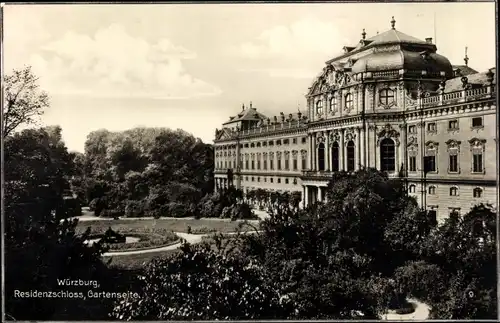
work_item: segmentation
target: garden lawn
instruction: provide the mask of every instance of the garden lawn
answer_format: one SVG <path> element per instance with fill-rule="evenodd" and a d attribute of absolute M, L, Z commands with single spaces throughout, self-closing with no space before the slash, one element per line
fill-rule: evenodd
<path fill-rule="evenodd" d="M 129 220 L 113 220 L 105 221 L 101 220 L 93 221 L 83 221 L 78 223 L 78 228 L 83 230 L 89 227 L 97 229 L 102 228 L 106 229 L 110 227 L 114 230 L 118 230 L 120 227 L 135 228 L 151 228 L 167 230 L 175 232 L 181 232 L 188 233 L 188 227 L 191 227 L 191 234 L 201 234 L 217 232 L 225 233 L 230 232 L 235 232 L 242 223 L 243 225 L 240 231 L 248 231 L 252 230 L 250 226 L 246 225 L 243 221 L 219 221 L 199 219 L 143 219 Z"/>

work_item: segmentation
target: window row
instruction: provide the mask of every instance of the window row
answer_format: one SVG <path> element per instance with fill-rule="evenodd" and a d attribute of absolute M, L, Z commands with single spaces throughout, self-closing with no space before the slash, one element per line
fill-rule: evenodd
<path fill-rule="evenodd" d="M 261 158 L 257 154 L 257 158 L 245 159 L 246 160 L 240 159 L 239 168 L 243 170 L 291 170 L 298 171 L 300 165 L 300 170 L 305 170 L 307 167 L 307 153 L 302 153 L 299 160 L 298 156 L 298 152 L 294 154 L 286 153 L 277 153 L 275 158 L 274 154 L 262 154 L 263 158 Z M 216 168 L 221 169 L 225 169 L 236 168 L 237 166 L 236 160 L 216 161 Z M 293 158 L 291 160 L 289 155 Z"/>
<path fill-rule="evenodd" d="M 386 106 L 391 105 L 395 102 L 395 92 L 390 89 L 382 89 L 379 93 L 379 103 Z M 339 105 L 338 95 L 335 93 L 328 99 L 328 108 L 330 113 L 334 114 L 338 111 Z M 352 93 L 347 93 L 342 97 L 344 98 L 343 103 L 345 110 L 351 110 L 354 106 L 354 101 Z M 323 100 L 319 99 L 316 103 L 315 107 L 317 115 L 322 115 L 324 112 Z"/>
<path fill-rule="evenodd" d="M 275 177 L 266 177 L 254 176 L 248 177 L 250 176 L 245 176 L 242 180 L 242 181 L 247 182 L 261 182 L 261 178 L 263 182 L 275 183 L 274 178 Z M 295 177 L 291 179 L 287 178 L 283 178 L 283 183 L 286 184 L 290 184 L 297 185 L 299 180 Z M 276 183 L 280 184 L 282 183 L 282 179 L 281 177 L 277 177 L 276 179 Z"/>
<path fill-rule="evenodd" d="M 480 174 L 484 173 L 484 152 L 481 150 L 474 150 L 474 148 L 472 152 L 471 165 L 471 172 Z M 448 164 L 447 169 L 448 173 L 459 173 L 460 171 L 459 157 L 460 157 L 458 150 L 456 151 L 448 151 Z M 435 153 L 431 151 L 426 154 L 427 162 L 425 166 L 425 170 L 429 172 L 437 172 L 437 157 Z M 417 172 L 417 157 L 418 156 L 414 155 L 409 157 L 408 164 L 408 172 Z"/>
<path fill-rule="evenodd" d="M 380 160 L 381 170 L 384 171 L 392 172 L 396 170 L 396 148 L 394 140 L 389 138 L 385 138 L 380 143 Z M 356 150 L 354 141 L 347 141 L 344 151 L 346 165 L 345 170 L 351 172 L 355 170 L 355 160 Z M 334 142 L 332 145 L 330 154 L 331 158 L 331 171 L 337 171 L 341 170 L 341 152 L 341 148 L 338 142 Z M 319 171 L 324 171 L 326 167 L 325 157 L 326 149 L 324 144 L 320 143 L 317 150 L 318 168 Z"/>
<path fill-rule="evenodd" d="M 481 198 L 483 195 L 483 189 L 479 187 L 477 187 L 472 190 L 472 197 L 475 198 Z M 453 186 L 449 188 L 449 196 L 459 196 L 459 188 L 455 186 Z M 437 187 L 435 185 L 431 185 L 426 189 L 426 193 L 429 195 L 436 195 L 436 191 Z M 408 187 L 408 192 L 411 193 L 417 193 L 415 184 L 410 184 Z"/>
<path fill-rule="evenodd" d="M 482 116 L 478 117 L 474 117 L 470 119 L 470 124 L 472 128 L 476 128 L 476 129 L 484 127 L 483 118 Z M 447 130 L 450 131 L 457 131 L 460 129 L 459 125 L 459 121 L 458 119 L 454 119 L 452 120 L 448 120 L 446 121 L 447 125 Z M 426 129 L 428 133 L 434 133 L 434 134 L 438 132 L 438 127 L 437 122 L 427 122 L 426 125 Z M 408 128 L 408 133 L 411 134 L 416 134 L 417 132 L 417 126 L 415 125 L 410 125 Z"/>

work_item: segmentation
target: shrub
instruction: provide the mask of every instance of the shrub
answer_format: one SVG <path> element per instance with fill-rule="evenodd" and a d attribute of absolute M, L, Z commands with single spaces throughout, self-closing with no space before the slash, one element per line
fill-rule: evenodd
<path fill-rule="evenodd" d="M 126 203 L 124 215 L 126 216 L 124 217 L 140 217 L 144 216 L 145 212 L 145 204 L 143 201 L 129 200 Z"/>
<path fill-rule="evenodd" d="M 186 244 L 181 248 L 183 252 L 171 255 L 164 259 L 156 258 L 150 263 L 141 279 L 143 283 L 139 298 L 128 298 L 116 304 L 111 316 L 124 320 L 212 320 L 272 318 L 280 315 L 279 296 L 273 287 L 266 284 L 265 275 L 260 266 L 252 265 L 249 259 L 236 255 L 222 255 L 211 249 L 210 245 L 206 244 L 192 246 Z"/>
<path fill-rule="evenodd" d="M 186 217 L 188 213 L 184 204 L 175 202 L 170 202 L 168 205 L 168 214 L 172 217 L 180 218 L 185 217 Z"/>

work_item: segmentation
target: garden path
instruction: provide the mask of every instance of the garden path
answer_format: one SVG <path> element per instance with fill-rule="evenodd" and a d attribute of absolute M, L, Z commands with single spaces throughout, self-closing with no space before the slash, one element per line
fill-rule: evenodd
<path fill-rule="evenodd" d="M 408 302 L 415 304 L 415 310 L 413 313 L 405 314 L 388 313 L 383 315 L 383 320 L 396 320 L 400 321 L 413 320 L 424 320 L 428 319 L 430 309 L 428 305 L 421 302 L 415 299 L 408 298 Z"/>

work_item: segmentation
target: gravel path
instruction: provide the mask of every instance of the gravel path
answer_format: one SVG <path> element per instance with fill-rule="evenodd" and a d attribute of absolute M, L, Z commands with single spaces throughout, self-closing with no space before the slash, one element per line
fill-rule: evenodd
<path fill-rule="evenodd" d="M 142 250 L 126 251 L 117 251 L 107 252 L 102 255 L 106 257 L 113 256 L 123 256 L 130 255 L 141 254 L 174 250 L 180 247 L 183 242 L 181 242 L 166 246 L 162 247 Z M 214 233 L 206 234 L 189 234 L 181 232 L 174 232 L 180 238 L 191 244 L 200 243 L 205 236 L 210 236 Z M 241 232 L 241 234 L 254 234 L 256 231 L 250 231 L 248 232 Z M 236 232 L 229 233 L 224 233 L 224 235 L 233 235 L 238 233 Z"/>
<path fill-rule="evenodd" d="M 400 321 L 409 320 L 427 320 L 429 315 L 430 309 L 428 305 L 417 300 L 409 298 L 408 302 L 415 304 L 415 312 L 408 314 L 398 314 L 394 313 L 384 314 L 382 320 L 396 320 Z"/>

